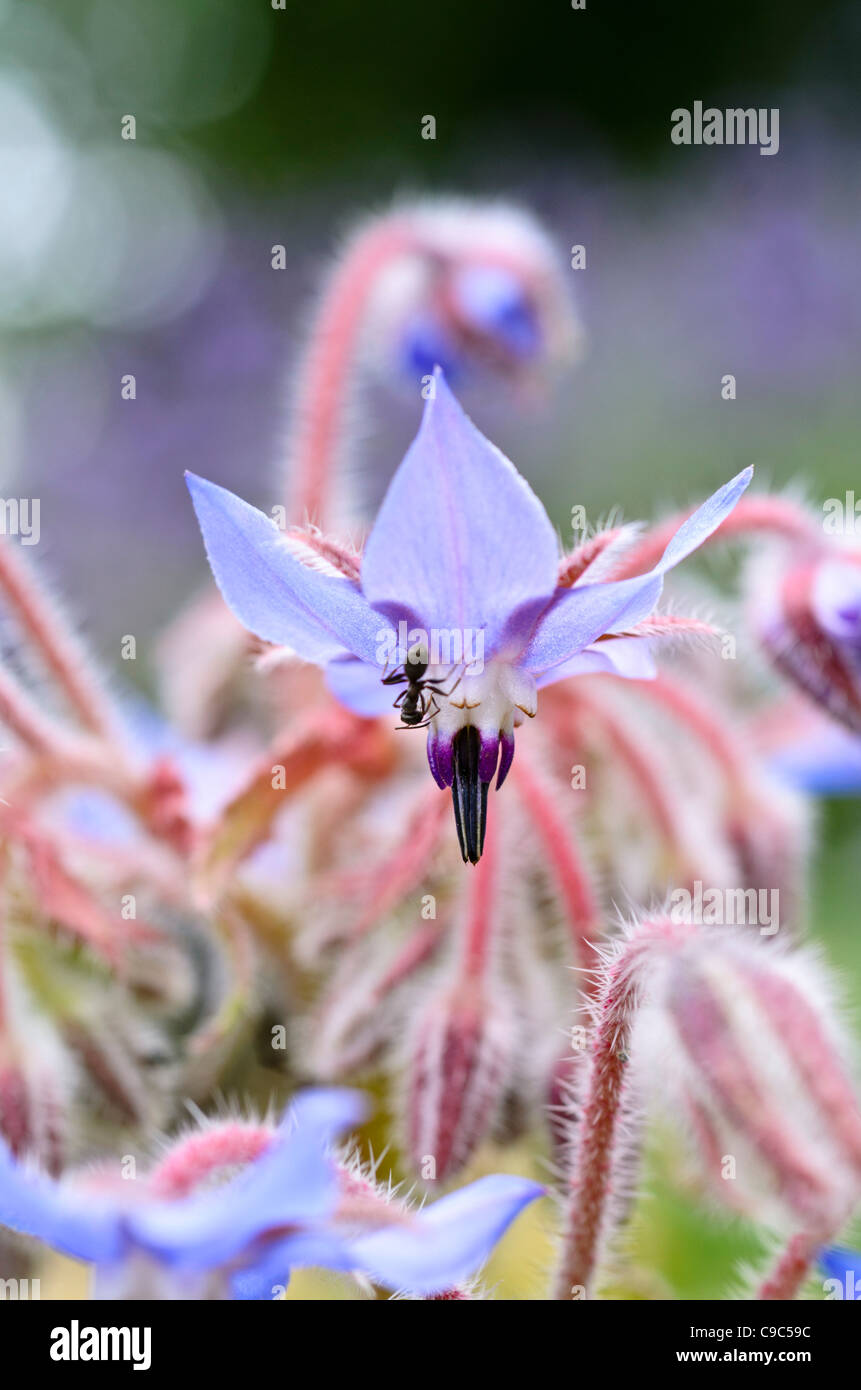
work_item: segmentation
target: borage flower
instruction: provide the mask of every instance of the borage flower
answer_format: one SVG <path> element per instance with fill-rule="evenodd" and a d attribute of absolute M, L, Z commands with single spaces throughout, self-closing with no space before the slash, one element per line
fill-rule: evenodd
<path fill-rule="evenodd" d="M 219 486 L 189 474 L 188 479 L 213 573 L 231 610 L 253 633 L 325 668 L 331 691 L 354 712 L 367 717 L 382 714 L 393 702 L 393 683 L 406 687 L 397 698 L 407 725 L 428 726 L 428 761 L 439 787 L 451 787 L 462 857 L 475 864 L 483 851 L 489 784 L 503 785 L 514 755 L 514 729 L 537 711 L 537 689 L 569 676 L 599 670 L 641 678 L 653 675 L 647 640 L 625 639 L 655 608 L 666 572 L 695 550 L 726 518 L 750 481 L 752 469 L 742 471 L 681 524 L 652 570 L 626 580 L 588 583 L 588 572 L 573 585 L 560 585 L 557 535 L 540 501 L 512 465 L 466 418 L 438 371 L 419 432 L 393 479 L 362 554 L 359 578 L 338 571 L 336 551 L 309 548 L 280 532 L 273 521 Z"/>
<path fill-rule="evenodd" d="M 287 1281 L 291 1267 L 310 1266 L 365 1273 L 381 1285 L 422 1295 L 449 1290 L 477 1271 L 521 1209 L 544 1192 L 537 1183 L 513 1176 L 491 1175 L 414 1212 L 334 1158 L 329 1149 L 339 1134 L 361 1122 L 365 1109 L 359 1092 L 311 1089 L 300 1095 L 277 1128 L 228 1122 L 180 1142 L 146 1180 L 124 1181 L 104 1169 L 54 1182 L 19 1165 L 0 1142 L 0 1223 L 39 1239 L 65 1253 L 97 1265 L 97 1297 L 217 1298 L 268 1299 Z M 213 1178 L 234 1173 L 218 1187 Z"/>

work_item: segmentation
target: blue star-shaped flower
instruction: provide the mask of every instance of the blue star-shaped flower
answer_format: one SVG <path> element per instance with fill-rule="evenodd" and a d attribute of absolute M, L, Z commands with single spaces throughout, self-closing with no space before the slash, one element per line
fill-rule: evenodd
<path fill-rule="evenodd" d="M 406 685 L 401 709 L 417 712 L 429 726 L 427 759 L 440 787 L 451 786 L 463 858 L 476 863 L 482 851 L 489 784 L 502 785 L 514 755 L 514 728 L 537 711 L 537 689 L 571 675 L 599 669 L 642 678 L 652 673 L 647 641 L 597 643 L 600 637 L 627 632 L 654 610 L 666 572 L 693 552 L 726 518 L 751 480 L 748 468 L 720 489 L 679 527 L 657 565 L 645 574 L 624 580 L 559 586 L 557 537 L 543 506 L 516 469 L 466 418 L 438 370 L 419 433 L 393 478 L 363 553 L 360 582 L 304 565 L 272 520 L 225 490 L 190 473 L 188 480 L 213 573 L 232 612 L 255 634 L 325 668 L 332 692 L 359 715 L 378 715 L 392 704 L 392 679 Z"/>

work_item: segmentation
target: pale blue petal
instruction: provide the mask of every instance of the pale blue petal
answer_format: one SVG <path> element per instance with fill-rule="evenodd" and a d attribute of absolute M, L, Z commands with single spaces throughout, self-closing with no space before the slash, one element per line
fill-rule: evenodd
<path fill-rule="evenodd" d="M 338 1197 L 338 1173 L 325 1151 L 338 1135 L 362 1121 L 365 1109 L 363 1098 L 356 1092 L 333 1089 L 312 1090 L 299 1096 L 262 1156 L 226 1185 L 182 1200 L 154 1204 L 131 1212 L 128 1225 L 135 1241 L 168 1263 L 188 1268 L 208 1268 L 224 1264 L 236 1257 L 270 1229 L 318 1219 L 330 1213 Z"/>
<path fill-rule="evenodd" d="M 662 592 L 664 574 L 698 548 L 722 523 L 731 512 L 751 480 L 753 469 L 748 467 L 717 491 L 682 524 L 671 539 L 657 565 L 645 575 L 619 581 L 578 585 L 558 593 L 540 620 L 524 651 L 520 662 L 528 671 L 538 673 L 560 665 L 606 633 L 629 629 L 652 612 Z"/>
<path fill-rule="evenodd" d="M 252 1263 L 232 1276 L 231 1288 L 234 1299 L 245 1301 L 270 1301 L 275 1298 L 277 1289 L 287 1286 L 291 1269 L 302 1267 L 327 1268 L 347 1272 L 355 1267 L 354 1257 L 343 1239 L 324 1229 L 299 1232 L 266 1245 Z"/>
<path fill-rule="evenodd" d="M 861 794 L 861 738 L 836 725 L 828 725 L 823 722 L 800 732 L 796 738 L 774 748 L 768 755 L 768 767 L 780 778 L 801 790 L 815 795 L 830 796 L 856 796 Z"/>
<path fill-rule="evenodd" d="M 428 630 L 485 629 L 485 655 L 497 650 L 510 617 L 522 609 L 534 614 L 549 602 L 557 580 L 558 550 L 555 532 L 540 502 L 510 462 L 480 433 L 463 412 L 438 371 L 435 378 L 435 396 L 427 402 L 420 430 L 391 483 L 362 557 L 362 586 L 369 601 L 393 616 L 410 618 Z"/>
<path fill-rule="evenodd" d="M 393 703 L 402 687 L 383 686 L 382 681 L 384 668 L 378 665 L 372 666 L 351 657 L 329 663 L 326 669 L 326 682 L 333 695 L 350 710 L 363 717 L 374 717 L 392 712 Z"/>
<path fill-rule="evenodd" d="M 125 1249 L 120 1208 L 86 1193 L 75 1192 L 45 1176 L 31 1172 L 13 1158 L 4 1142 L 0 1139 L 0 1224 L 40 1240 L 63 1253 L 84 1261 L 108 1261 L 117 1259 Z"/>
<path fill-rule="evenodd" d="M 593 644 L 561 664 L 539 675 L 535 683 L 539 689 L 570 676 L 592 674 L 610 674 L 629 680 L 650 680 L 655 678 L 657 671 L 648 640 L 634 637 L 620 638 Z"/>
<path fill-rule="evenodd" d="M 291 648 L 301 659 L 321 665 L 348 652 L 372 663 L 388 624 L 373 611 L 356 584 L 348 579 L 327 575 L 306 566 L 292 554 L 282 533 L 270 518 L 223 488 L 188 472 L 187 479 L 213 573 L 226 603 L 244 626 L 264 640 Z"/>
<path fill-rule="evenodd" d="M 837 1279 L 846 1284 L 847 1275 L 851 1276 L 850 1286 L 854 1293 L 861 1292 L 861 1252 L 847 1248 L 834 1246 L 823 1248 L 819 1254 L 819 1266 L 829 1278 Z"/>
<path fill-rule="evenodd" d="M 526 359 L 536 355 L 541 346 L 541 335 L 537 315 L 525 291 L 522 279 L 506 268 L 492 265 L 476 265 L 463 268 L 453 279 L 452 294 L 462 317 L 517 358 Z"/>
<path fill-rule="evenodd" d="M 445 1290 L 478 1271 L 510 1224 L 525 1206 L 544 1194 L 545 1189 L 538 1184 L 519 1177 L 496 1175 L 483 1178 L 415 1212 L 410 1223 L 386 1227 L 351 1241 L 354 1266 L 388 1287 L 423 1294 Z"/>

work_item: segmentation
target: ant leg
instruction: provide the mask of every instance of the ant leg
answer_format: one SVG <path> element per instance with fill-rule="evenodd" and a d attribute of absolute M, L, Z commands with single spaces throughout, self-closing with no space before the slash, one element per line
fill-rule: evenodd
<path fill-rule="evenodd" d="M 411 727 L 418 728 L 428 727 L 437 713 L 439 713 L 440 707 L 431 693 L 430 704 L 422 711 L 425 716 L 422 723 Z"/>
<path fill-rule="evenodd" d="M 463 678 L 463 674 L 461 674 L 451 687 L 447 690 L 441 688 L 441 683 L 437 681 L 426 682 L 424 687 L 447 699 L 457 689 Z M 447 679 L 447 677 L 442 677 L 441 679 Z"/>

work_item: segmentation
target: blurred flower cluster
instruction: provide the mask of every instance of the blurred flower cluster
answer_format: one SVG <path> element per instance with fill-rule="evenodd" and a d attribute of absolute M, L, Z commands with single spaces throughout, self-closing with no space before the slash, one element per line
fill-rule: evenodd
<path fill-rule="evenodd" d="M 861 551 L 830 535 L 795 497 L 750 491 L 751 469 L 668 520 L 590 528 L 566 551 L 527 481 L 466 417 L 451 390 L 478 374 L 529 404 L 543 375 L 574 367 L 585 337 L 552 243 L 525 213 L 502 206 L 443 201 L 400 205 L 357 228 L 323 285 L 294 389 L 294 424 L 276 502 L 264 512 L 195 475 L 189 481 L 216 585 L 178 614 L 160 643 L 160 710 L 107 683 L 27 555 L 5 536 L 0 554 L 0 719 L 7 734 L 0 766 L 0 1257 L 5 1271 L 23 1278 L 41 1243 L 93 1264 L 96 1297 L 278 1298 L 298 1266 L 328 1268 L 365 1296 L 384 1289 L 417 1298 L 487 1297 L 476 1277 L 509 1223 L 545 1192 L 558 1199 L 559 1252 L 548 1296 L 581 1299 L 648 1281 L 631 1225 L 649 1127 L 670 1128 L 674 1181 L 754 1223 L 778 1251 L 749 1296 L 792 1299 L 837 1261 L 861 1192 L 861 1113 L 851 1050 L 828 969 L 806 938 L 806 874 L 815 833 L 809 794 L 856 782 L 861 768 Z M 356 400 L 372 376 L 412 392 L 424 419 L 371 527 L 359 525 L 349 492 Z M 690 576 L 689 558 L 702 546 L 743 551 L 734 598 Z M 371 1145 L 382 1138 L 396 1179 L 381 1183 Z M 371 1113 L 349 1085 L 375 1094 Z"/>

